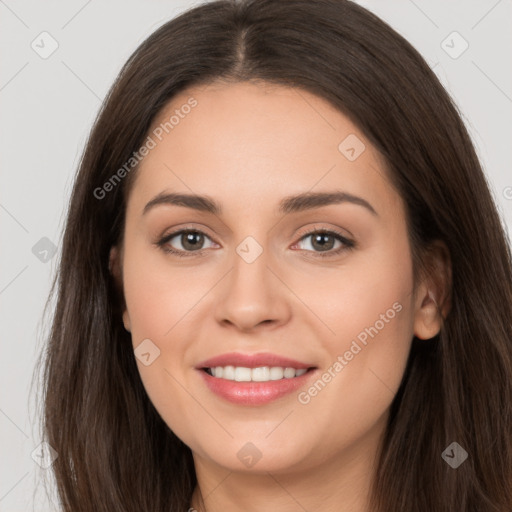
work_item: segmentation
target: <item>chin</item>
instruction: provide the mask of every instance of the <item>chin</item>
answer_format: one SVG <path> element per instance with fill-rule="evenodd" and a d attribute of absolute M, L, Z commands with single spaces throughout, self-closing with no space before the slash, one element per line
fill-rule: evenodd
<path fill-rule="evenodd" d="M 229 471 L 254 474 L 279 473 L 284 473 L 296 470 L 305 469 L 308 464 L 305 458 L 305 448 L 302 442 L 294 443 L 290 442 L 286 443 L 276 438 L 276 443 L 264 438 L 266 434 L 258 438 L 245 435 L 240 438 L 231 439 L 223 443 L 217 443 L 213 446 L 206 446 L 197 451 L 193 449 L 194 453 Z"/>

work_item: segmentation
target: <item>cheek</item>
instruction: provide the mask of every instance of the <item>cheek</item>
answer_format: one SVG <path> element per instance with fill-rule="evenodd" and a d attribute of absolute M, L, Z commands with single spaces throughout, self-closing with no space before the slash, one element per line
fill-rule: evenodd
<path fill-rule="evenodd" d="M 321 310 L 323 323 L 329 326 L 331 332 L 323 336 L 325 349 L 328 356 L 318 380 L 298 398 L 305 410 L 304 414 L 313 416 L 320 422 L 343 425 L 345 434 L 356 437 L 364 434 L 389 407 L 400 385 L 406 365 L 413 334 L 413 311 L 411 301 L 412 279 L 412 268 L 409 260 L 403 257 L 403 264 L 397 266 L 400 256 L 390 251 L 351 267 L 338 283 L 334 282 L 324 289 L 324 295 L 316 294 L 316 307 L 320 308 L 323 299 L 325 307 Z M 407 254 L 406 246 L 401 254 Z M 332 443 L 338 434 L 333 434 Z"/>
<path fill-rule="evenodd" d="M 138 348 L 144 342 L 148 348 L 143 351 L 150 353 L 148 364 L 144 364 L 143 358 L 136 357 L 137 366 L 141 380 L 151 402 L 165 422 L 178 432 L 186 434 L 190 420 L 179 411 L 186 411 L 190 404 L 190 398 L 180 385 L 184 381 L 180 367 L 186 358 L 188 337 L 182 335 L 185 331 L 189 335 L 194 330 L 193 309 L 198 300 L 206 291 L 199 290 L 200 286 L 195 278 L 191 279 L 190 272 L 165 264 L 165 260 L 155 250 L 146 248 L 140 243 L 131 243 L 127 239 L 123 269 L 124 291 L 126 305 L 130 320 L 132 343 L 136 356 Z"/>
<path fill-rule="evenodd" d="M 406 295 L 402 296 L 398 294 L 390 297 L 387 293 L 365 302 L 353 303 L 354 308 L 346 312 L 346 322 L 337 321 L 340 334 L 334 342 L 330 342 L 328 348 L 330 360 L 315 383 L 300 397 L 300 403 L 304 405 L 307 416 L 315 417 L 321 423 L 336 425 L 343 425 L 343 436 L 348 444 L 368 432 L 380 417 L 385 414 L 394 398 L 402 380 L 406 365 L 412 339 L 411 308 Z M 332 434 L 332 443 L 339 442 L 339 434 Z"/>
<path fill-rule="evenodd" d="M 135 244 L 131 247 L 127 244 L 126 256 L 123 271 L 125 300 L 130 319 L 132 335 L 134 339 L 134 343 L 139 339 L 149 338 L 162 339 L 172 335 L 171 331 L 180 323 L 188 321 L 188 317 L 200 299 L 214 284 L 214 277 L 204 272 L 188 267 L 169 263 L 163 254 L 159 254 L 157 250 L 140 247 Z"/>
<path fill-rule="evenodd" d="M 210 270 L 200 270 L 168 263 L 165 257 L 137 242 L 131 244 L 127 239 L 123 268 L 124 290 L 126 305 L 130 320 L 130 326 L 133 347 L 136 351 L 143 341 L 150 340 L 157 348 L 150 344 L 151 362 L 147 367 L 137 358 L 137 365 L 141 379 L 151 401 L 162 417 L 169 425 L 181 432 L 187 432 L 186 415 L 177 411 L 186 411 L 190 406 L 190 397 L 182 388 L 184 382 L 183 367 L 189 368 L 194 362 L 190 354 L 191 339 L 200 339 L 200 324 L 197 311 L 201 308 L 201 297 L 205 296 L 218 279 Z"/>

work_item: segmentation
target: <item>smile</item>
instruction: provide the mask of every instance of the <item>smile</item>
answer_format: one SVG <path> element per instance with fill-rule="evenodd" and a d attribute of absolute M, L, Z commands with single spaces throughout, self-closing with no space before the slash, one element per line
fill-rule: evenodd
<path fill-rule="evenodd" d="M 250 354 L 231 353 L 214 357 L 202 362 L 196 366 L 208 390 L 222 399 L 238 405 L 254 406 L 266 404 L 290 394 L 307 383 L 318 372 L 315 366 L 271 353 Z"/>

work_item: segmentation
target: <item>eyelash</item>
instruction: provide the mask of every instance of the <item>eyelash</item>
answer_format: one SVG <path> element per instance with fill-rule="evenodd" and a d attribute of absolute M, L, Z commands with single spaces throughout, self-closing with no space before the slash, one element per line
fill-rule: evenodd
<path fill-rule="evenodd" d="M 321 258 L 327 258 L 336 256 L 347 250 L 353 250 L 356 246 L 355 242 L 347 238 L 341 233 L 333 229 L 329 230 L 325 229 L 312 229 L 301 236 L 299 242 L 305 238 L 314 234 L 318 234 L 331 235 L 340 241 L 343 245 L 337 249 L 323 252 L 321 251 L 307 251 L 309 252 L 313 252 Z M 185 228 L 166 235 L 156 242 L 156 245 L 164 252 L 169 254 L 170 253 L 179 257 L 185 257 L 204 256 L 205 248 L 197 251 L 185 251 L 173 249 L 167 245 L 169 241 L 178 235 L 185 233 L 198 233 L 210 238 L 206 233 L 198 229 Z"/>

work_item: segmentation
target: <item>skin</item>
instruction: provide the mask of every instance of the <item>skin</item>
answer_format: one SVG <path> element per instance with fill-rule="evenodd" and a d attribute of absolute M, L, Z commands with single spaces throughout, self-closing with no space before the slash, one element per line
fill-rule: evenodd
<path fill-rule="evenodd" d="M 413 294 L 412 262 L 403 201 L 390 182 L 382 158 L 353 123 L 323 99 L 301 90 L 264 83 L 216 83 L 187 90 L 173 98 L 152 124 L 154 129 L 192 96 L 199 102 L 143 159 L 128 199 L 123 245 L 111 248 L 111 271 L 123 284 L 126 306 L 122 322 L 131 333 L 134 349 L 148 337 L 160 350 L 160 355 L 147 367 L 137 360 L 140 376 L 150 398 L 164 421 L 192 449 L 198 481 L 191 506 L 201 511 L 200 490 L 208 511 L 297 511 L 366 511 L 369 488 L 391 404 L 404 372 L 413 334 L 427 340 L 439 332 L 442 320 L 436 304 L 444 293 L 446 271 L 441 254 L 434 253 L 440 272 L 436 279 L 421 281 Z M 201 360 L 228 352 L 272 352 L 312 364 L 320 376 L 351 347 L 352 341 L 397 302 L 403 307 L 308 404 L 299 403 L 296 391 L 269 404 L 257 406 L 233 405 L 209 391 L 195 367 Z M 365 199 L 377 213 L 347 202 L 284 215 L 276 210 L 280 199 L 293 193 L 342 190 Z M 205 233 L 203 256 L 180 257 L 166 253 L 154 243 L 164 235 L 182 228 L 198 229 Z M 142 214 L 145 205 L 161 191 L 206 194 L 222 204 L 221 216 L 174 205 L 160 205 Z M 355 242 L 357 247 L 323 259 L 313 236 L 303 236 L 310 229 L 334 229 Z M 350 134 L 355 134 L 367 147 L 355 161 L 349 161 L 337 147 Z M 249 265 L 235 250 L 248 235 L 254 238 L 264 251 Z M 246 467 L 236 454 L 248 441 L 255 445 L 262 457 L 251 467 Z M 178 235 L 167 244 L 184 251 L 183 238 Z M 333 253 L 342 243 L 331 239 L 328 248 Z"/>

